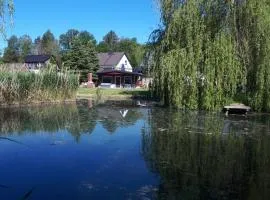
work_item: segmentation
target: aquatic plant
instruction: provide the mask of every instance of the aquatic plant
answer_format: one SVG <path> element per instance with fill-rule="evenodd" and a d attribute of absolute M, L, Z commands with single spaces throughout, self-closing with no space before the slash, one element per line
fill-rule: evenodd
<path fill-rule="evenodd" d="M 79 85 L 78 76 L 67 71 L 58 72 L 55 70 L 50 68 L 50 69 L 42 71 L 38 73 L 15 71 L 0 70 L 0 103 L 4 103 L 8 104 L 15 103 L 27 103 L 37 101 L 48 101 L 63 100 L 68 99 L 75 98 L 77 89 Z"/>

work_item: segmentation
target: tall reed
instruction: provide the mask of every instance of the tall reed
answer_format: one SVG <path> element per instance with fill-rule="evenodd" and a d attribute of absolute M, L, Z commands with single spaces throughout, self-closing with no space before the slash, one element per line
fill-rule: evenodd
<path fill-rule="evenodd" d="M 0 103 L 10 104 L 13 103 L 28 103 L 38 101 L 50 101 L 63 100 L 68 99 L 75 98 L 77 90 L 79 86 L 79 78 L 77 75 L 64 71 L 58 72 L 52 68 L 37 73 L 18 71 L 9 71 L 5 69 L 0 69 Z"/>

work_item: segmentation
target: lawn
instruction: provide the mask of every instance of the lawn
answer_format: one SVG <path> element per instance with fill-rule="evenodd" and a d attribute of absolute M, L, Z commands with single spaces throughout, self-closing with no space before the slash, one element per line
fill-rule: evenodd
<path fill-rule="evenodd" d="M 150 94 L 149 90 L 145 89 L 97 89 L 83 88 L 79 88 L 78 92 L 77 93 L 77 97 L 96 97 L 98 93 L 102 96 L 100 97 L 125 97 L 129 98 L 136 97 L 145 97 L 145 98 L 150 96 Z"/>

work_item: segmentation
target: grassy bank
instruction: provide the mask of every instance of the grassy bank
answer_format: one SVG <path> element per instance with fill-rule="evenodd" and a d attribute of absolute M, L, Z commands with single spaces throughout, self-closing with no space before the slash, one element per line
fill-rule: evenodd
<path fill-rule="evenodd" d="M 121 99 L 136 98 L 150 98 L 150 94 L 149 90 L 143 89 L 101 89 L 97 88 L 93 89 L 85 88 L 79 88 L 79 89 L 77 93 L 77 97 L 84 97 L 103 98 L 117 98 Z"/>
<path fill-rule="evenodd" d="M 75 98 L 76 94 L 79 84 L 78 80 L 78 76 L 73 74 L 69 74 L 68 72 L 64 72 L 58 73 L 54 70 L 47 70 L 37 74 L 29 72 L 12 72 L 5 70 L 0 70 L 0 104 L 15 104 L 13 103 L 25 104 L 33 102 L 44 102 L 57 101 Z"/>

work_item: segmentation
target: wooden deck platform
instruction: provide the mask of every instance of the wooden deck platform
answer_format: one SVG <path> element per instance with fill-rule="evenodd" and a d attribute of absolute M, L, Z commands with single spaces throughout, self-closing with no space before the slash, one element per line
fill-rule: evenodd
<path fill-rule="evenodd" d="M 239 114 L 244 115 L 242 114 L 246 115 L 246 114 L 251 111 L 251 107 L 247 106 L 243 104 L 232 104 L 228 106 L 224 106 L 223 111 L 224 111 L 226 115 L 233 114 Z"/>

